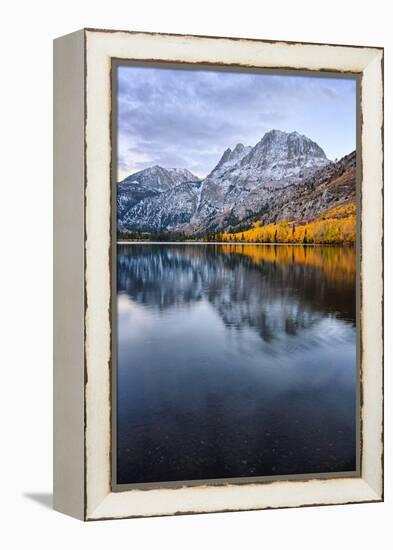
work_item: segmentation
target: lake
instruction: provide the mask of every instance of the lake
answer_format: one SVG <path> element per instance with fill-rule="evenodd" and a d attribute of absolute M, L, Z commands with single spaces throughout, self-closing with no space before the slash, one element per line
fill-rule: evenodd
<path fill-rule="evenodd" d="M 351 472 L 356 469 L 357 366 L 356 361 L 356 271 L 355 250 L 350 247 L 220 244 L 137 244 L 117 245 L 117 309 L 117 484 L 156 482 Z"/>

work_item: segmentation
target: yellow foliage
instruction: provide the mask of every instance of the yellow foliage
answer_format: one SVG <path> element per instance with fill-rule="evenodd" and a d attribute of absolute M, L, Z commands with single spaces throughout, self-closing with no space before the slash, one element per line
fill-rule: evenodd
<path fill-rule="evenodd" d="M 319 218 L 309 222 L 297 225 L 293 222 L 282 220 L 275 224 L 270 224 L 262 227 L 259 222 L 255 223 L 251 229 L 237 233 L 225 233 L 221 236 L 223 241 L 232 242 L 279 243 L 308 244 L 354 244 L 356 237 L 356 206 L 352 203 L 335 207 L 324 213 Z"/>

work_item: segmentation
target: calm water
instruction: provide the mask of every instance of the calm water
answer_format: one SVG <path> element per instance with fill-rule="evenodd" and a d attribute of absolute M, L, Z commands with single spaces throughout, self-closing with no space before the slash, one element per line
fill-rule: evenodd
<path fill-rule="evenodd" d="M 350 248 L 253 245 L 134 244 L 118 246 L 118 483 L 133 483 L 352 471 L 356 468 L 356 378 L 355 251 Z"/>

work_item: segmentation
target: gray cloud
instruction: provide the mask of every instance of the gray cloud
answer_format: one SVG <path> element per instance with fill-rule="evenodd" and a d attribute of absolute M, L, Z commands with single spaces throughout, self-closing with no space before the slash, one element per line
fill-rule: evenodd
<path fill-rule="evenodd" d="M 118 160 L 119 177 L 155 164 L 171 167 L 185 167 L 201 176 L 207 174 L 214 166 L 225 149 L 241 142 L 247 145 L 254 145 L 271 127 L 289 131 L 298 130 L 318 142 L 328 153 L 341 156 L 355 147 L 355 86 L 352 80 L 259 74 L 255 73 L 183 70 L 160 68 L 121 66 L 118 70 Z"/>

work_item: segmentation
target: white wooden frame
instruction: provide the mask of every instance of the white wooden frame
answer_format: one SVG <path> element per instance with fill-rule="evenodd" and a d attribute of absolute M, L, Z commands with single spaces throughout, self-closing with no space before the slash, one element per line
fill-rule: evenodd
<path fill-rule="evenodd" d="M 85 29 L 55 40 L 54 92 L 55 180 L 55 264 L 54 475 L 54 508 L 84 520 L 271 508 L 379 501 L 383 500 L 383 329 L 382 322 L 383 280 L 383 50 L 379 48 L 276 42 L 240 39 L 123 32 Z M 111 106 L 111 59 L 124 59 L 224 65 L 242 67 L 361 73 L 361 133 L 362 155 L 361 200 L 361 469 L 360 477 L 279 481 L 212 486 L 206 485 L 137 489 L 115 492 L 111 491 L 111 329 L 110 322 L 111 302 L 110 257 L 111 241 L 111 143 L 110 128 Z"/>

